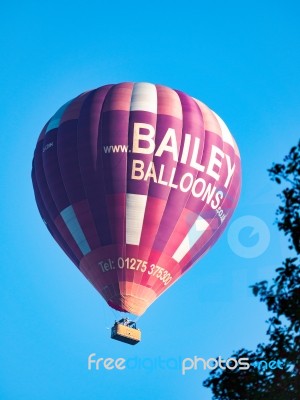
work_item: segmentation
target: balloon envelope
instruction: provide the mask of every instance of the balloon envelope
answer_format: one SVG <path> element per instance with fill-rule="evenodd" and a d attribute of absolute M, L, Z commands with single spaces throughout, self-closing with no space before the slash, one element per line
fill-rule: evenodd
<path fill-rule="evenodd" d="M 225 228 L 238 201 L 241 180 L 240 157 L 236 143 L 223 121 L 203 103 L 179 91 L 162 86 L 148 83 L 122 83 L 105 86 L 83 93 L 60 108 L 44 127 L 39 137 L 33 158 L 32 179 L 37 204 L 41 215 L 50 233 L 73 262 L 105 299 L 110 306 L 118 310 L 141 315 L 153 301 L 188 270 L 217 240 Z"/>

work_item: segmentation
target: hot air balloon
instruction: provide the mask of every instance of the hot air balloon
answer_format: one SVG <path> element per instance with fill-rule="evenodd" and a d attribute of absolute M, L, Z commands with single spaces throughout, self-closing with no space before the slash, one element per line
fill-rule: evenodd
<path fill-rule="evenodd" d="M 81 94 L 61 107 L 45 125 L 38 139 L 33 160 L 32 179 L 36 201 L 40 214 L 52 236 L 77 267 L 103 297 L 111 308 L 139 316 L 164 292 L 195 264 L 216 242 L 225 228 L 236 206 L 240 194 L 241 174 L 240 156 L 236 143 L 222 119 L 204 104 L 182 92 L 164 86 L 147 83 L 122 83 L 107 85 Z M 113 336 L 129 338 L 136 326 L 130 326 L 124 318 L 115 328 Z M 132 342 L 138 342 L 141 336 L 137 335 Z"/>

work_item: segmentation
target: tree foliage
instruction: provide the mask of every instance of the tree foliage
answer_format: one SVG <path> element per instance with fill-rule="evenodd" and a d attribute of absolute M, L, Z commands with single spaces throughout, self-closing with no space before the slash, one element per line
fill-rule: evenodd
<path fill-rule="evenodd" d="M 292 147 L 288 155 L 284 158 L 283 163 L 274 164 L 269 170 L 270 178 L 280 185 L 284 186 L 280 195 L 281 203 L 277 211 L 276 225 L 287 236 L 293 255 L 285 259 L 280 267 L 276 269 L 276 275 L 272 282 L 262 281 L 251 286 L 254 295 L 258 297 L 266 306 L 271 315 L 267 322 L 268 326 L 267 333 L 269 340 L 267 344 L 259 344 L 254 352 L 242 348 L 231 357 L 238 358 L 244 357 L 249 358 L 251 367 L 247 370 L 236 369 L 232 370 L 227 369 L 223 370 L 218 369 L 211 371 L 209 378 L 203 383 L 205 387 L 211 388 L 213 395 L 213 400 L 300 400 L 300 267 L 299 263 L 300 247 L 300 140 L 297 146 Z M 268 369 L 261 366 L 262 360 L 280 360 L 282 368 Z"/>

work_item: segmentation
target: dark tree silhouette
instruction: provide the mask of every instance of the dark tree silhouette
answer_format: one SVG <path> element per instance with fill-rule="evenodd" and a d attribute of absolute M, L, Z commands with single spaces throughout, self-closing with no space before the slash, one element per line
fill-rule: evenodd
<path fill-rule="evenodd" d="M 251 286 L 254 295 L 259 297 L 260 301 L 265 303 L 271 315 L 267 322 L 268 326 L 267 334 L 269 340 L 267 344 L 259 344 L 254 352 L 242 348 L 233 354 L 233 358 L 247 357 L 250 361 L 250 369 L 246 370 L 237 369 L 233 370 L 227 369 L 223 370 L 219 368 L 211 371 L 210 375 L 203 384 L 213 391 L 213 400 L 300 400 L 300 267 L 299 263 L 300 245 L 300 140 L 298 145 L 292 148 L 281 164 L 273 164 L 272 168 L 268 171 L 272 180 L 284 187 L 280 195 L 281 204 L 276 212 L 277 216 L 276 223 L 279 229 L 287 236 L 292 256 L 285 259 L 280 267 L 276 269 L 276 275 L 272 282 L 263 281 Z M 273 369 L 266 368 L 262 360 L 268 361 L 275 360 L 280 360 L 280 364 Z"/>

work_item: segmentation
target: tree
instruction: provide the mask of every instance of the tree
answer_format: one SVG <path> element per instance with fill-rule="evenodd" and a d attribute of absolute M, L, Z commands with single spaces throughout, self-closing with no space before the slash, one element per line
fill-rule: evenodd
<path fill-rule="evenodd" d="M 297 146 L 292 147 L 288 155 L 284 158 L 283 163 L 275 164 L 268 171 L 272 180 L 284 187 L 280 195 L 281 203 L 277 211 L 276 225 L 287 236 L 290 248 L 294 255 L 285 259 L 280 267 L 276 269 L 276 275 L 272 282 L 262 281 L 251 286 L 254 295 L 259 297 L 260 301 L 266 304 L 267 308 L 271 315 L 267 322 L 268 326 L 267 334 L 269 340 L 267 344 L 259 344 L 254 352 L 242 349 L 234 353 L 232 358 L 239 358 L 244 357 L 249 358 L 250 368 L 246 370 L 236 369 L 232 370 L 228 369 L 223 370 L 219 368 L 211 371 L 210 375 L 203 383 L 205 387 L 211 388 L 213 395 L 213 400 L 300 400 L 300 267 L 299 263 L 300 247 L 300 140 Z M 281 360 L 281 364 L 274 369 L 266 368 L 264 362 L 269 360 Z"/>

